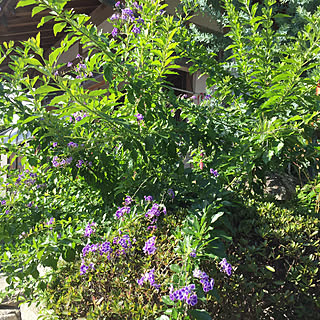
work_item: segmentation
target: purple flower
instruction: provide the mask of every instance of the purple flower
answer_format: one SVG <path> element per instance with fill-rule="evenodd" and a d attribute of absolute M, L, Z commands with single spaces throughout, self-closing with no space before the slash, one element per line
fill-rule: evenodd
<path fill-rule="evenodd" d="M 134 116 L 138 119 L 136 120 L 140 121 L 144 119 L 144 118 L 142 114 L 139 113 Z"/>
<path fill-rule="evenodd" d="M 9 214 L 10 212 L 10 210 L 8 208 L 5 212 L 5 214 Z"/>
<path fill-rule="evenodd" d="M 156 287 L 154 288 L 159 289 L 160 287 L 160 285 L 155 283 L 155 277 L 154 275 L 155 269 L 152 269 L 148 272 L 147 272 L 139 279 L 137 281 L 139 285 L 140 286 L 141 286 L 146 282 L 148 281 L 149 282 L 151 286 Z"/>
<path fill-rule="evenodd" d="M 126 196 L 125 201 L 125 203 L 127 206 L 131 204 L 132 200 L 133 199 L 129 196 Z"/>
<path fill-rule="evenodd" d="M 58 70 L 57 69 L 54 73 L 55 76 L 58 76 L 59 74 Z"/>
<path fill-rule="evenodd" d="M 32 206 L 32 202 L 29 202 L 27 205 L 27 207 L 31 208 Z"/>
<path fill-rule="evenodd" d="M 76 57 L 76 58 L 81 59 L 83 57 L 78 53 Z"/>
<path fill-rule="evenodd" d="M 132 29 L 132 32 L 135 34 L 140 34 L 141 33 L 141 29 L 135 25 Z"/>
<path fill-rule="evenodd" d="M 168 193 L 172 198 L 173 200 L 175 197 L 175 191 L 174 193 L 173 189 L 169 188 L 171 189 L 168 189 Z"/>
<path fill-rule="evenodd" d="M 140 24 L 144 24 L 144 19 L 143 19 L 140 17 L 136 19 L 136 22 Z"/>
<path fill-rule="evenodd" d="M 195 100 L 198 98 L 194 95 L 190 97 L 190 99 Z"/>
<path fill-rule="evenodd" d="M 126 8 L 122 10 L 122 14 L 121 17 L 123 20 L 127 20 L 131 21 L 134 20 L 134 14 L 132 10 L 128 8 Z"/>
<path fill-rule="evenodd" d="M 197 254 L 196 255 L 196 251 L 194 248 L 190 254 L 190 257 L 195 258 Z"/>
<path fill-rule="evenodd" d="M 209 279 L 209 277 L 206 273 L 199 270 L 200 269 L 195 269 L 193 273 L 193 276 L 196 278 L 201 279 L 198 281 L 202 284 L 203 288 L 203 291 L 206 292 L 207 292 L 213 289 L 214 285 L 214 280 L 213 278 Z"/>
<path fill-rule="evenodd" d="M 121 208 L 119 206 L 118 209 L 115 214 L 115 217 L 119 219 L 120 218 L 125 214 L 127 213 L 128 215 L 130 212 L 131 208 L 127 206 L 125 206 Z"/>
<path fill-rule="evenodd" d="M 86 226 L 84 236 L 88 237 L 92 236 L 90 235 L 96 231 L 91 228 L 96 226 L 96 223 L 92 222 L 90 225 L 90 223 Z"/>
<path fill-rule="evenodd" d="M 150 255 L 154 254 L 156 250 L 155 243 L 155 241 L 156 237 L 154 236 L 152 237 L 147 240 L 143 249 L 144 253 Z"/>
<path fill-rule="evenodd" d="M 6 200 L 2 200 L 1 203 L 2 205 L 6 205 Z"/>
<path fill-rule="evenodd" d="M 227 274 L 229 276 L 231 276 L 232 272 L 232 268 L 231 264 L 228 263 L 226 259 L 227 258 L 223 258 L 221 262 L 219 263 L 221 267 L 221 272 L 223 272 Z"/>
<path fill-rule="evenodd" d="M 208 95 L 205 95 L 204 100 L 209 100 L 212 96 L 210 94 L 206 94 Z"/>
<path fill-rule="evenodd" d="M 82 160 L 78 160 L 78 164 L 77 162 L 76 167 L 81 168 L 84 163 L 84 161 Z"/>
<path fill-rule="evenodd" d="M 142 5 L 139 5 L 138 2 L 135 1 L 133 4 L 136 9 L 138 10 L 142 10 Z"/>
<path fill-rule="evenodd" d="M 114 14 L 110 17 L 111 22 L 112 21 L 121 19 L 120 18 L 120 14 L 118 13 L 116 13 Z"/>
<path fill-rule="evenodd" d="M 68 144 L 68 148 L 69 147 L 75 148 L 78 147 L 78 144 L 73 142 L 69 142 Z"/>
<path fill-rule="evenodd" d="M 70 157 L 66 159 L 67 164 L 70 164 L 72 162 L 73 158 L 71 157 Z"/>
<path fill-rule="evenodd" d="M 113 252 L 113 250 L 111 246 L 111 243 L 107 241 L 103 243 L 102 243 L 99 248 L 100 250 L 100 255 L 102 255 L 106 253 L 108 253 L 108 254 Z"/>
<path fill-rule="evenodd" d="M 193 283 L 175 291 L 174 290 L 174 289 L 171 285 L 169 297 L 172 301 L 179 300 L 179 301 L 183 301 L 183 300 L 188 304 L 192 306 L 194 306 L 197 302 L 197 296 L 195 292 L 192 290 L 195 290 L 195 286 Z"/>
<path fill-rule="evenodd" d="M 111 33 L 112 37 L 114 38 L 118 36 L 119 29 L 115 27 L 115 29 L 114 27 Z"/>
<path fill-rule="evenodd" d="M 160 205 L 156 203 L 154 203 L 151 209 L 149 209 L 145 215 L 146 218 L 152 218 L 156 216 L 160 216 L 161 212 L 160 211 Z"/>
<path fill-rule="evenodd" d="M 145 201 L 149 202 L 148 201 L 150 202 L 153 201 L 153 197 L 151 195 L 149 196 L 144 196 Z"/>
<path fill-rule="evenodd" d="M 68 62 L 67 67 L 72 67 L 73 65 L 73 63 L 72 62 Z"/>
<path fill-rule="evenodd" d="M 119 8 L 120 6 L 120 1 L 117 1 L 115 5 L 116 8 Z"/>
<path fill-rule="evenodd" d="M 52 216 L 49 221 L 48 220 L 47 225 L 52 225 L 54 223 L 54 219 Z"/>
<path fill-rule="evenodd" d="M 57 142 L 53 142 L 52 145 L 53 148 L 57 147 L 58 143 Z"/>
<path fill-rule="evenodd" d="M 88 271 L 89 267 L 87 266 L 83 263 L 80 268 L 80 275 L 83 275 Z"/>
<path fill-rule="evenodd" d="M 211 168 L 210 169 L 210 173 L 216 177 L 220 176 L 219 175 L 218 171 Z"/>

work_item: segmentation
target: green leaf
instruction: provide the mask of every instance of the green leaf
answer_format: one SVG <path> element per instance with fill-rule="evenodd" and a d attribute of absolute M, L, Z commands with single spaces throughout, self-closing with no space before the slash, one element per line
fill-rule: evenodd
<path fill-rule="evenodd" d="M 67 24 L 66 22 L 62 22 L 60 23 L 56 23 L 53 27 L 53 31 L 55 36 L 65 28 Z"/>
<path fill-rule="evenodd" d="M 38 13 L 42 11 L 46 10 L 46 7 L 41 6 L 37 6 L 33 8 L 32 11 L 32 17 Z"/>
<path fill-rule="evenodd" d="M 40 94 L 52 92 L 54 92 L 60 90 L 56 88 L 48 85 L 44 86 L 42 86 L 38 88 L 35 90 L 35 94 Z"/>
<path fill-rule="evenodd" d="M 104 77 L 107 82 L 111 83 L 112 81 L 113 73 L 113 69 L 111 64 L 106 64 L 104 68 Z"/>
<path fill-rule="evenodd" d="M 17 5 L 16 8 L 21 7 L 23 7 L 34 4 L 37 4 L 37 0 L 20 0 Z"/>
<path fill-rule="evenodd" d="M 47 22 L 55 18 L 52 16 L 44 16 L 46 17 L 42 17 L 42 18 L 39 23 L 38 22 L 37 28 L 39 28 L 45 24 Z"/>
<path fill-rule="evenodd" d="M 204 310 L 200 310 L 196 309 L 195 310 L 191 310 L 189 311 L 189 315 L 190 315 L 192 319 L 201 320 L 212 320 L 211 316 Z"/>
<path fill-rule="evenodd" d="M 174 272 L 179 273 L 181 271 L 181 267 L 177 264 L 172 264 L 171 266 L 170 264 L 170 269 Z"/>
<path fill-rule="evenodd" d="M 170 298 L 169 296 L 162 296 L 162 302 L 163 302 L 168 305 L 174 305 L 174 303 Z"/>
<path fill-rule="evenodd" d="M 275 272 L 275 269 L 274 268 L 270 266 L 266 266 L 266 269 L 272 272 Z"/>

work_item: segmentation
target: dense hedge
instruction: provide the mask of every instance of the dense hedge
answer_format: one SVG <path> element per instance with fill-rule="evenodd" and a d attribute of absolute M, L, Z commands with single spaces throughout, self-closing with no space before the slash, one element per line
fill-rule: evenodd
<path fill-rule="evenodd" d="M 232 223 L 234 228 L 233 243 L 229 250 L 230 261 L 235 267 L 234 274 L 228 282 L 221 285 L 220 301 L 211 308 L 216 319 L 320 319 L 319 309 L 320 305 L 319 244 L 319 218 L 315 215 L 299 213 L 297 208 L 282 208 L 272 203 L 257 203 L 234 214 Z"/>

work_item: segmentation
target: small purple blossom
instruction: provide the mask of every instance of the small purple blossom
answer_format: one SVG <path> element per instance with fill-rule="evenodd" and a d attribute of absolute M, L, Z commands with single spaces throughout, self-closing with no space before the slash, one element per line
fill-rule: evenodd
<path fill-rule="evenodd" d="M 6 215 L 10 213 L 10 210 L 8 208 L 5 212 Z"/>
<path fill-rule="evenodd" d="M 133 200 L 132 199 L 130 196 L 126 196 L 125 201 L 126 206 L 130 205 Z"/>
<path fill-rule="evenodd" d="M 153 197 L 150 195 L 148 196 L 144 196 L 145 201 L 149 202 L 148 201 L 150 202 L 153 201 Z"/>
<path fill-rule="evenodd" d="M 84 161 L 82 160 L 78 160 L 78 163 L 76 165 L 77 168 L 81 168 L 84 163 Z"/>
<path fill-rule="evenodd" d="M 141 33 L 141 29 L 135 25 L 134 26 L 132 29 L 132 32 L 135 34 L 140 34 Z"/>
<path fill-rule="evenodd" d="M 168 193 L 171 197 L 173 200 L 175 198 L 175 194 L 174 190 L 170 188 L 169 190 L 168 188 Z"/>
<path fill-rule="evenodd" d="M 210 173 L 216 177 L 220 176 L 219 175 L 218 171 L 211 168 L 210 169 Z"/>
<path fill-rule="evenodd" d="M 76 57 L 76 58 L 81 59 L 83 57 L 78 53 Z"/>
<path fill-rule="evenodd" d="M 121 19 L 120 18 L 120 14 L 118 13 L 116 13 L 114 14 L 110 17 L 111 22 L 112 21 Z"/>
<path fill-rule="evenodd" d="M 204 96 L 204 100 L 208 100 L 212 98 L 213 97 L 209 94 L 208 94 Z"/>
<path fill-rule="evenodd" d="M 115 3 L 115 7 L 118 8 L 120 7 L 120 1 L 118 1 Z"/>
<path fill-rule="evenodd" d="M 139 113 L 134 116 L 138 119 L 136 120 L 140 121 L 144 119 L 144 118 L 142 114 Z"/>
<path fill-rule="evenodd" d="M 204 272 L 200 271 L 199 269 L 195 269 L 193 273 L 193 276 L 196 278 L 200 279 L 199 282 L 201 283 L 203 287 L 203 291 L 206 292 L 210 291 L 213 289 L 214 285 L 214 279 L 212 278 L 210 279 L 208 275 Z"/>
<path fill-rule="evenodd" d="M 115 217 L 119 219 L 120 218 L 125 214 L 129 214 L 131 209 L 131 208 L 127 206 L 123 206 L 125 207 L 118 207 L 118 209 L 115 214 Z"/>
<path fill-rule="evenodd" d="M 170 294 L 169 296 L 172 301 L 178 300 L 180 301 L 184 301 L 188 304 L 192 306 L 194 306 L 197 302 L 197 296 L 195 292 L 192 290 L 195 290 L 195 286 L 193 283 L 175 291 L 173 287 L 170 288 Z"/>
<path fill-rule="evenodd" d="M 50 219 L 46 224 L 48 225 L 52 225 L 54 223 L 54 219 L 52 216 Z"/>
<path fill-rule="evenodd" d="M 68 62 L 67 67 L 69 67 L 69 68 L 73 66 L 73 63 L 72 62 Z"/>
<path fill-rule="evenodd" d="M 156 237 L 154 236 L 152 237 L 147 240 L 143 249 L 144 253 L 150 255 L 154 254 L 156 250 L 155 243 L 155 241 Z"/>
<path fill-rule="evenodd" d="M 69 142 L 68 144 L 68 148 L 69 147 L 75 148 L 78 147 L 78 144 L 74 142 Z"/>
<path fill-rule="evenodd" d="M 227 262 L 226 258 L 223 258 L 221 262 L 219 263 L 221 267 L 221 272 L 223 272 L 227 274 L 229 276 L 231 276 L 232 272 L 232 268 L 231 264 Z"/>
<path fill-rule="evenodd" d="M 160 285 L 155 283 L 155 277 L 154 275 L 155 269 L 152 269 L 148 272 L 147 272 L 139 279 L 137 281 L 140 287 L 141 286 L 146 282 L 149 282 L 151 286 L 155 287 L 157 290 L 160 289 Z"/>
<path fill-rule="evenodd" d="M 197 250 L 193 249 L 190 254 L 190 257 L 195 258 L 197 255 L 196 251 Z"/>
<path fill-rule="evenodd" d="M 114 38 L 118 36 L 119 30 L 119 29 L 115 27 L 115 29 L 114 27 L 111 33 L 112 37 Z"/>
<path fill-rule="evenodd" d="M 135 1 L 133 4 L 134 7 L 138 10 L 142 10 L 143 6 L 142 8 L 142 5 L 139 5 L 138 2 Z"/>
<path fill-rule="evenodd" d="M 31 208 L 32 206 L 32 202 L 29 202 L 27 205 L 27 207 Z"/>
<path fill-rule="evenodd" d="M 156 203 L 154 203 L 151 209 L 149 209 L 145 215 L 146 218 L 152 218 L 156 216 L 160 216 L 161 212 L 160 211 L 160 205 Z"/>
<path fill-rule="evenodd" d="M 53 142 L 52 145 L 53 148 L 56 148 L 58 144 L 57 142 Z"/>
<path fill-rule="evenodd" d="M 87 227 L 86 225 L 84 236 L 88 237 L 92 236 L 90 235 L 95 232 L 95 230 L 91 228 L 96 226 L 96 223 L 94 222 L 91 223 L 88 223 Z"/>
<path fill-rule="evenodd" d="M 1 203 L 2 205 L 6 205 L 6 200 L 2 200 Z"/>

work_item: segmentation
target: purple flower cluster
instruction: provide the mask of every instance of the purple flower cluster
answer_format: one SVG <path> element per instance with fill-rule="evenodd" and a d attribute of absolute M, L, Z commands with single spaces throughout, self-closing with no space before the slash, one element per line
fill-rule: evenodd
<path fill-rule="evenodd" d="M 55 167 L 65 166 L 66 165 L 71 164 L 71 163 L 73 159 L 72 157 L 68 157 L 67 159 L 62 159 L 59 163 L 59 157 L 55 156 L 54 156 L 52 161 L 52 165 Z"/>
<path fill-rule="evenodd" d="M 119 219 L 125 215 L 125 214 L 129 214 L 131 209 L 130 207 L 126 206 L 122 207 L 118 207 L 118 209 L 115 214 L 115 216 L 118 220 Z"/>
<path fill-rule="evenodd" d="M 121 238 L 117 237 L 116 236 L 113 240 L 113 244 L 118 245 L 121 247 L 116 252 L 116 256 L 119 256 L 120 254 L 125 255 L 130 248 L 132 248 L 133 243 L 137 242 L 135 238 L 131 240 L 130 236 L 125 234 Z"/>
<path fill-rule="evenodd" d="M 90 235 L 95 232 L 94 228 L 93 230 L 92 227 L 96 227 L 96 223 L 95 222 L 91 222 L 93 223 L 90 223 L 86 226 L 84 236 L 88 237 L 92 236 Z"/>
<path fill-rule="evenodd" d="M 173 200 L 175 197 L 175 193 L 173 189 L 169 188 L 168 191 L 169 197 L 170 195 Z"/>
<path fill-rule="evenodd" d="M 219 175 L 218 171 L 211 168 L 210 169 L 210 173 L 216 177 L 220 176 Z"/>
<path fill-rule="evenodd" d="M 80 159 L 80 161 L 79 159 L 76 165 L 77 168 L 81 168 L 82 166 L 85 162 L 86 161 L 84 161 Z"/>
<path fill-rule="evenodd" d="M 142 114 L 139 113 L 134 116 L 137 118 L 137 121 L 142 121 L 144 118 Z M 138 32 L 139 33 L 142 31 Z"/>
<path fill-rule="evenodd" d="M 98 250 L 98 245 L 96 244 L 91 244 L 93 245 L 87 244 L 82 250 L 82 254 L 84 258 L 89 252 L 94 252 Z"/>
<path fill-rule="evenodd" d="M 90 263 L 89 266 L 87 266 L 83 263 L 85 262 L 83 262 L 80 268 L 80 275 L 84 275 L 89 269 L 95 270 L 94 265 L 93 263 Z"/>
<path fill-rule="evenodd" d="M 137 280 L 139 286 L 142 286 L 145 282 L 149 282 L 151 286 L 155 287 L 157 290 L 160 289 L 161 285 L 160 284 L 156 284 L 155 280 L 155 276 L 154 275 L 155 269 L 151 269 L 150 271 L 145 273 L 139 280 Z"/>
<path fill-rule="evenodd" d="M 150 255 L 154 254 L 156 250 L 155 243 L 155 241 L 156 237 L 154 236 L 150 238 L 145 242 L 145 244 L 143 248 L 144 253 Z"/>
<path fill-rule="evenodd" d="M 221 267 L 221 272 L 223 272 L 227 274 L 229 276 L 231 276 L 232 272 L 232 268 L 231 264 L 228 263 L 226 259 L 227 258 L 223 258 L 221 262 L 219 263 Z"/>
<path fill-rule="evenodd" d="M 70 141 L 72 142 L 70 142 L 66 145 L 71 148 L 77 148 L 78 146 L 78 144 L 74 142 Z"/>
<path fill-rule="evenodd" d="M 197 255 L 196 251 L 197 250 L 193 249 L 190 254 L 190 257 L 195 258 Z"/>
<path fill-rule="evenodd" d="M 126 196 L 125 201 L 126 206 L 127 206 L 131 204 L 133 200 L 130 196 Z"/>
<path fill-rule="evenodd" d="M 52 216 L 50 219 L 46 224 L 48 225 L 52 225 L 54 223 L 54 219 Z"/>
<path fill-rule="evenodd" d="M 119 30 L 118 28 L 114 27 L 111 33 L 112 37 L 114 38 L 118 36 Z"/>
<path fill-rule="evenodd" d="M 113 248 L 111 247 L 111 243 L 108 241 L 106 241 L 99 246 L 100 254 L 100 255 L 107 254 L 107 257 L 109 261 L 111 258 L 110 254 L 113 252 Z"/>
<path fill-rule="evenodd" d="M 207 292 L 213 289 L 214 285 L 214 280 L 213 278 L 209 279 L 209 277 L 206 273 L 199 270 L 200 269 L 195 269 L 193 273 L 193 276 L 196 278 L 201 279 L 198 281 L 202 284 L 203 288 L 203 291 L 206 292 Z"/>
<path fill-rule="evenodd" d="M 170 294 L 169 296 L 172 301 L 178 300 L 180 301 L 184 301 L 188 304 L 192 306 L 196 305 L 198 300 L 196 293 L 194 292 L 195 288 L 195 286 L 193 283 L 182 288 L 175 291 L 174 292 L 174 288 L 171 286 L 170 290 Z"/>
<path fill-rule="evenodd" d="M 132 29 L 132 32 L 135 34 L 140 34 L 141 33 L 141 29 L 135 25 L 134 26 Z M 143 119 L 143 116 L 139 114 L 137 115 L 141 116 Z"/>
<path fill-rule="evenodd" d="M 150 196 L 144 196 L 145 201 L 149 202 L 153 201 L 153 198 L 150 194 Z"/>

